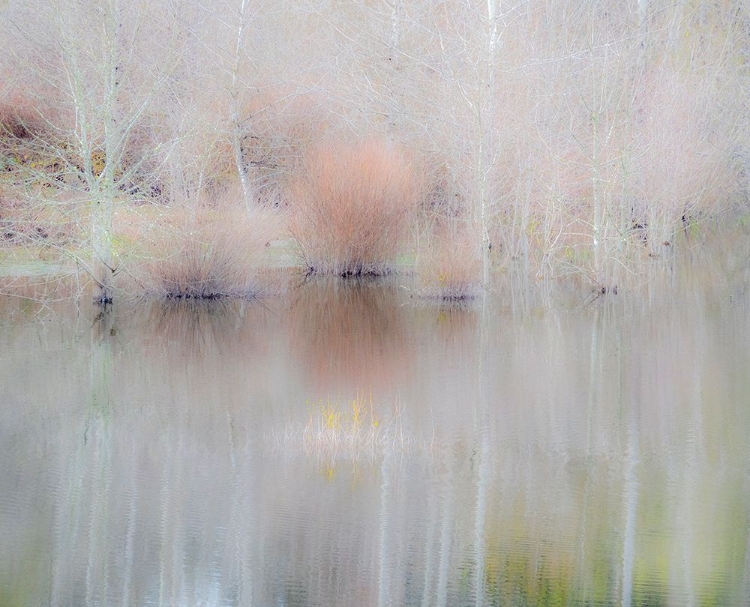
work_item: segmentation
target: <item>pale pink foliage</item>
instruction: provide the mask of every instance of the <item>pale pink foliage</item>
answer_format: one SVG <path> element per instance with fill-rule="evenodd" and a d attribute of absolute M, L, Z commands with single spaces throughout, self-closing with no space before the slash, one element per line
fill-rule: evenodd
<path fill-rule="evenodd" d="M 293 213 L 292 234 L 298 243 L 308 269 L 314 273 L 349 275 L 380 274 L 390 269 L 406 238 L 409 222 L 420 202 L 423 184 L 418 168 L 407 152 L 395 145 L 378 138 L 369 138 L 352 144 L 331 142 L 324 143 L 306 156 L 289 190 Z"/>
<path fill-rule="evenodd" d="M 225 297 L 249 298 L 257 296 L 263 290 L 259 275 L 265 250 L 269 242 L 278 233 L 278 218 L 272 212 L 261 210 L 250 214 L 242 208 L 216 209 L 202 207 L 196 211 L 184 208 L 169 209 L 146 233 L 139 243 L 139 262 L 135 273 L 146 296 L 181 299 L 215 299 Z"/>

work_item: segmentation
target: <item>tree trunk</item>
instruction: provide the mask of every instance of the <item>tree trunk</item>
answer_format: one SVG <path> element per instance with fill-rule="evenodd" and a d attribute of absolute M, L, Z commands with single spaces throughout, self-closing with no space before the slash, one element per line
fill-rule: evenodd
<path fill-rule="evenodd" d="M 497 49 L 499 0 L 487 0 L 487 25 L 486 38 L 487 42 L 484 80 L 480 85 L 477 107 L 477 117 L 479 142 L 476 175 L 479 188 L 478 203 L 478 218 L 477 223 L 479 234 L 478 242 L 481 249 L 482 271 L 482 282 L 484 290 L 489 288 L 490 268 L 490 244 L 489 229 L 491 200 L 490 193 L 489 172 L 491 165 L 488 155 L 493 147 L 492 143 L 494 139 L 495 79 Z"/>
<path fill-rule="evenodd" d="M 245 164 L 242 146 L 242 127 L 241 120 L 239 71 L 241 64 L 241 55 L 246 25 L 246 13 L 249 0 L 242 0 L 239 13 L 239 22 L 235 47 L 234 63 L 232 73 L 231 95 L 232 99 L 232 135 L 234 159 L 242 190 L 244 202 L 248 211 L 253 207 L 253 194 L 249 176 Z"/>
<path fill-rule="evenodd" d="M 93 300 L 95 304 L 104 305 L 112 303 L 113 299 L 113 277 L 114 271 L 112 230 L 113 208 L 113 201 L 104 197 L 98 197 L 91 202 L 92 262 L 92 275 L 95 282 Z"/>

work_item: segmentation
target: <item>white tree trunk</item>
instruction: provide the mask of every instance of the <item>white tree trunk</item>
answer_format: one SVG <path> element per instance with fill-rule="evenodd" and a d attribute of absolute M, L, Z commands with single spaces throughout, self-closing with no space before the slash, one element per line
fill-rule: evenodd
<path fill-rule="evenodd" d="M 234 61 L 232 72 L 231 91 L 230 91 L 232 102 L 231 110 L 232 118 L 232 135 L 234 159 L 242 190 L 244 202 L 248 211 L 253 207 L 253 194 L 249 176 L 246 169 L 242 147 L 242 131 L 240 99 L 241 98 L 239 73 L 242 62 L 241 58 L 243 46 L 249 0 L 241 0 L 239 12 L 239 21 L 235 46 Z"/>
<path fill-rule="evenodd" d="M 486 33 L 485 31 L 486 42 L 483 81 L 479 83 L 479 93 L 477 101 L 476 114 L 478 130 L 478 155 L 476 167 L 476 178 L 478 186 L 478 216 L 476 222 L 479 234 L 478 242 L 481 249 L 482 271 L 482 283 L 485 290 L 489 288 L 490 268 L 490 239 L 489 232 L 491 200 L 490 183 L 491 162 L 490 156 L 494 151 L 494 122 L 496 87 L 496 77 L 495 79 L 498 32 L 499 0 L 487 0 Z"/>

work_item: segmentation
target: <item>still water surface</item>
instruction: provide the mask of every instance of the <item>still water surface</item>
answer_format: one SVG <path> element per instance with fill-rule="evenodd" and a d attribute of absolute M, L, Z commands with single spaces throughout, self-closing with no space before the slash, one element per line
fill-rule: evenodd
<path fill-rule="evenodd" d="M 0 605 L 456 606 L 461 605 L 746 605 L 750 593 L 750 307 L 746 297 L 690 297 L 646 306 L 633 297 L 576 307 L 513 312 L 501 304 L 448 309 L 412 299 L 399 285 L 333 284 L 309 283 L 277 301 L 200 306 L 152 304 L 120 309 L 100 318 L 66 309 L 41 310 L 5 302 L 0 327 Z"/>

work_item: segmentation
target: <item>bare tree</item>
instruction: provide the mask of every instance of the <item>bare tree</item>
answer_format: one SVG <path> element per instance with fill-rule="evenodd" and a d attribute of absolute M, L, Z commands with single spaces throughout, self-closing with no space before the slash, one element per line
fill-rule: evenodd
<path fill-rule="evenodd" d="M 231 73 L 231 85 L 229 91 L 231 98 L 232 135 L 234 158 L 242 189 L 245 205 L 250 208 L 253 201 L 253 195 L 249 178 L 246 170 L 241 142 L 242 142 L 241 115 L 241 92 L 240 71 L 243 57 L 245 34 L 250 15 L 248 8 L 249 0 L 240 0 L 240 5 L 238 10 L 237 19 L 236 39 L 234 47 L 234 55 Z"/>
<path fill-rule="evenodd" d="M 90 203 L 92 257 L 89 270 L 95 282 L 94 300 L 102 304 L 111 302 L 113 297 L 113 277 L 118 269 L 114 251 L 113 230 L 113 214 L 121 192 L 138 171 L 146 158 L 154 150 L 138 149 L 137 130 L 165 76 L 173 64 L 151 64 L 151 73 L 143 68 L 144 37 L 162 32 L 146 27 L 147 14 L 152 20 L 154 16 L 143 3 L 122 3 L 118 0 L 109 0 L 104 3 L 92 3 L 85 0 L 73 0 L 67 8 L 58 3 L 55 18 L 59 26 L 61 59 L 69 96 L 77 118 L 72 140 L 81 161 L 80 171 Z"/>
<path fill-rule="evenodd" d="M 34 139 L 36 150 L 56 157 L 56 164 L 45 169 L 58 173 L 53 183 L 85 203 L 89 225 L 88 254 L 72 251 L 77 263 L 94 281 L 94 301 L 101 304 L 111 303 L 118 266 L 113 239 L 113 219 L 116 205 L 134 193 L 148 163 L 158 155 L 161 142 L 145 137 L 144 125 L 154 97 L 174 63 L 172 54 L 163 51 L 169 44 L 168 31 L 159 19 L 159 10 L 147 10 L 144 2 L 124 3 L 118 1 L 61 0 L 51 5 L 28 6 L 11 13 L 12 27 L 21 46 L 16 55 L 27 77 L 44 91 L 54 96 L 59 106 L 55 111 L 68 117 L 64 122 L 40 109 L 37 114 L 46 127 L 45 136 Z M 43 64 L 33 60 L 40 44 L 50 47 L 51 58 Z M 30 11 L 35 15 L 34 21 L 27 21 Z"/>

